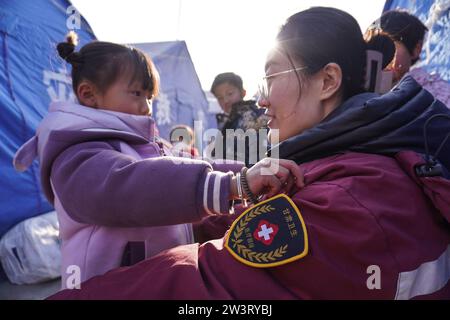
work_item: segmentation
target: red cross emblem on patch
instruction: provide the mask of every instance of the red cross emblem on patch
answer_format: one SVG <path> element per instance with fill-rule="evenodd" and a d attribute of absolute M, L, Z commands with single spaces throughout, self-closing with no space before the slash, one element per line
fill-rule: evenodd
<path fill-rule="evenodd" d="M 270 245 L 278 232 L 279 227 L 275 224 L 272 224 L 265 220 L 261 220 L 258 225 L 253 234 L 253 236 L 256 240 L 260 241 L 264 244 L 266 245 Z"/>
<path fill-rule="evenodd" d="M 280 266 L 300 259 L 307 255 L 308 251 L 308 237 L 305 223 L 297 206 L 289 197 L 284 194 L 280 194 L 263 201 L 245 211 L 234 221 L 226 235 L 224 241 L 224 246 L 233 257 L 244 264 L 252 267 L 265 268 Z"/>

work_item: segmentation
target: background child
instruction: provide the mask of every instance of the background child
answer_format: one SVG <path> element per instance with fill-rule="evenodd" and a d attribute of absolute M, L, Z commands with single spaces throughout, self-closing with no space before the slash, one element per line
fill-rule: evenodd
<path fill-rule="evenodd" d="M 194 145 L 195 141 L 194 134 L 192 128 L 186 125 L 175 125 L 171 130 L 169 135 L 170 139 L 170 143 L 171 143 L 173 147 L 171 152 L 178 155 L 183 155 L 190 157 L 198 157 L 199 155 L 198 151 Z"/>
<path fill-rule="evenodd" d="M 243 82 L 240 76 L 231 72 L 226 72 L 216 76 L 211 87 L 211 91 L 217 99 L 224 113 L 216 114 L 218 129 L 221 130 L 223 147 L 222 157 L 229 159 L 229 155 L 233 155 L 233 160 L 238 160 L 245 161 L 246 165 L 250 166 L 256 163 L 261 157 L 259 158 L 260 148 L 267 148 L 265 137 L 259 137 L 259 130 L 267 128 L 267 118 L 264 114 L 264 110 L 258 108 L 255 100 L 244 100 L 246 92 L 243 86 Z M 235 130 L 242 129 L 244 133 L 250 129 L 254 129 L 258 135 L 257 138 L 256 146 L 253 152 L 250 147 L 251 142 L 245 140 L 245 136 L 240 136 Z M 237 138 L 233 141 L 226 141 L 226 130 L 233 129 Z M 238 151 L 237 145 L 239 142 L 245 144 L 244 153 Z M 250 152 L 257 153 L 251 156 Z"/>

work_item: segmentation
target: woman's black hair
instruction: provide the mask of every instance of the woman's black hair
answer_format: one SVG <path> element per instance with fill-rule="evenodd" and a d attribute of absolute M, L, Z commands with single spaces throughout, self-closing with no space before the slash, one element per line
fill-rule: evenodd
<path fill-rule="evenodd" d="M 154 98 L 159 92 L 159 75 L 151 59 L 143 52 L 135 48 L 114 43 L 99 41 L 92 42 L 84 46 L 78 52 L 74 51 L 77 44 L 77 37 L 74 32 L 70 32 L 67 37 L 67 41 L 57 44 L 57 50 L 60 56 L 72 65 L 72 83 L 73 89 L 76 95 L 78 86 L 83 80 L 87 80 L 93 83 L 101 92 L 105 92 L 121 75 L 129 75 L 130 79 L 130 84 L 136 81 L 141 82 L 143 90 L 148 90 Z"/>
<path fill-rule="evenodd" d="M 286 22 L 281 28 L 277 36 L 278 43 L 291 62 L 296 61 L 307 67 L 304 71 L 307 75 L 313 75 L 329 63 L 333 62 L 339 65 L 342 71 L 342 90 L 344 99 L 364 91 L 364 83 L 366 60 L 366 51 L 367 47 L 357 21 L 349 14 L 336 8 L 314 7 L 307 10 L 299 12 L 288 18 Z"/>

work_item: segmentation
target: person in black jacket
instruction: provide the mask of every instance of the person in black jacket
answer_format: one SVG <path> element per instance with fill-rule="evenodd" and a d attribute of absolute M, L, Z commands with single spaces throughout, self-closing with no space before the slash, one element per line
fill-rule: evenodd
<path fill-rule="evenodd" d="M 267 127 L 267 118 L 264 114 L 264 109 L 259 109 L 254 100 L 243 100 L 246 94 L 241 77 L 233 72 L 226 72 L 216 76 L 211 87 L 211 91 L 217 99 L 224 113 L 216 114 L 218 128 L 221 132 L 216 139 L 216 145 L 214 155 L 215 158 L 220 158 L 243 161 L 247 166 L 251 166 L 263 157 L 267 149 L 266 139 Z M 219 146 L 222 142 L 222 148 Z"/>

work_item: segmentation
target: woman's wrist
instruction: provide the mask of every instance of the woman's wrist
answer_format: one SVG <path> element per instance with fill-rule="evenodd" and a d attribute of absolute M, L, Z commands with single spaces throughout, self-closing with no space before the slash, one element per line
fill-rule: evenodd
<path fill-rule="evenodd" d="M 241 169 L 240 176 L 240 182 L 244 196 L 246 199 L 250 200 L 251 203 L 256 204 L 258 203 L 258 199 L 253 193 L 250 188 L 247 178 L 247 174 L 248 168 L 244 167 Z"/>
<path fill-rule="evenodd" d="M 230 186 L 230 197 L 229 195 L 230 200 L 234 200 L 239 198 L 238 187 L 237 188 L 237 183 L 239 183 L 239 182 L 236 175 L 234 175 L 231 177 Z"/>
<path fill-rule="evenodd" d="M 246 207 L 248 206 L 247 201 L 248 197 L 245 191 L 243 190 L 241 173 L 236 173 L 230 180 L 230 200 L 240 200 L 243 206 Z"/>

